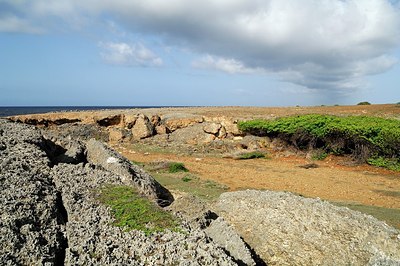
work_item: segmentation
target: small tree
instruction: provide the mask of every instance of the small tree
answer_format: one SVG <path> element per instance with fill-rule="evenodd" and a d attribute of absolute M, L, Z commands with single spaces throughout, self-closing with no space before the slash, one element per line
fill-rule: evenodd
<path fill-rule="evenodd" d="M 356 105 L 370 105 L 372 104 L 366 101 L 362 101 L 364 102 L 360 102 Z"/>

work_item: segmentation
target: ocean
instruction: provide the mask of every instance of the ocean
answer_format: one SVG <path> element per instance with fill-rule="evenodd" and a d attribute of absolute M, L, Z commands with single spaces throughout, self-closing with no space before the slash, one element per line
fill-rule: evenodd
<path fill-rule="evenodd" d="M 162 106 L 33 106 L 35 107 L 27 106 L 19 106 L 17 107 L 0 107 L 0 117 L 3 117 L 16 115 L 31 114 L 45 113 L 54 112 L 77 111 L 99 110 L 112 109 L 121 109 L 144 108 L 158 108 Z"/>

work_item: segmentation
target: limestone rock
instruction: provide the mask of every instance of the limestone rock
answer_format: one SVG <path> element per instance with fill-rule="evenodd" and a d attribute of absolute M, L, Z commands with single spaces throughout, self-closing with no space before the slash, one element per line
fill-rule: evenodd
<path fill-rule="evenodd" d="M 154 127 L 158 126 L 160 124 L 161 120 L 160 116 L 158 115 L 152 115 L 151 119 L 151 123 L 153 126 Z"/>
<path fill-rule="evenodd" d="M 226 131 L 228 134 L 232 134 L 233 136 L 237 136 L 242 134 L 238 128 L 237 124 L 237 120 L 224 118 L 224 119 L 221 120 L 221 125 L 225 127 Z"/>
<path fill-rule="evenodd" d="M 109 129 L 109 141 L 112 142 L 117 142 L 122 141 L 125 137 L 125 133 L 124 135 L 123 129 L 113 127 Z"/>
<path fill-rule="evenodd" d="M 134 126 L 136 121 L 138 118 L 138 116 L 136 115 L 129 114 L 125 114 L 124 117 L 124 127 L 128 129 L 130 129 Z"/>
<path fill-rule="evenodd" d="M 195 145 L 199 145 L 209 143 L 215 140 L 215 135 L 206 133 L 204 132 L 202 124 L 196 124 L 191 126 L 177 130 L 169 134 L 169 141 L 176 143 L 182 143 Z"/>
<path fill-rule="evenodd" d="M 157 134 L 168 134 L 169 132 L 168 128 L 164 125 L 159 125 L 155 127 L 155 130 Z"/>
<path fill-rule="evenodd" d="M 221 124 L 213 123 L 206 123 L 203 127 L 203 129 L 206 133 L 213 134 L 215 135 L 219 133 L 219 131 L 221 128 Z"/>
<path fill-rule="evenodd" d="M 280 192 L 247 190 L 235 192 L 223 193 L 216 204 L 216 212 L 228 222 L 233 225 L 236 230 L 268 265 L 400 265 L 400 231 L 389 226 L 373 217 L 316 199 L 305 198 L 288 193 Z"/>
<path fill-rule="evenodd" d="M 139 115 L 133 127 L 132 128 L 132 135 L 133 139 L 137 140 L 145 138 L 152 136 L 154 132 L 154 128 L 147 116 L 146 116 L 142 114 L 140 115 Z"/>
<path fill-rule="evenodd" d="M 220 216 L 216 220 L 212 221 L 210 225 L 205 229 L 206 234 L 214 240 L 217 243 L 221 245 L 224 249 L 228 251 L 230 255 L 238 261 L 250 266 L 256 265 L 255 261 L 253 260 L 252 255 L 250 251 L 244 242 L 234 229 L 233 227 L 228 224 Z"/>
<path fill-rule="evenodd" d="M 160 122 L 163 124 L 172 132 L 178 129 L 185 128 L 192 125 L 196 124 L 201 123 L 205 120 L 203 117 L 198 115 L 188 114 L 177 113 L 175 114 L 171 114 L 164 116 L 163 120 Z"/>
<path fill-rule="evenodd" d="M 218 138 L 222 139 L 226 137 L 227 133 L 225 127 L 221 126 L 221 130 L 220 128 L 218 135 Z"/>
<path fill-rule="evenodd" d="M 93 139 L 91 139 L 86 144 L 88 162 L 100 166 L 113 173 L 124 183 L 128 185 L 132 185 L 136 187 L 138 191 L 161 206 L 167 206 L 173 201 L 173 197 L 169 191 L 161 185 L 151 176 L 137 166 L 132 164 L 128 160 L 109 148 L 104 144 Z"/>

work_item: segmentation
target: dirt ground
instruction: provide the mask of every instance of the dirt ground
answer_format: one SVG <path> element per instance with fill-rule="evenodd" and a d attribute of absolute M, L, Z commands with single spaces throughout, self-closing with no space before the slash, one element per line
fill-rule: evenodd
<path fill-rule="evenodd" d="M 307 169 L 298 167 L 310 163 L 307 159 L 293 156 L 285 158 L 238 160 L 225 158 L 207 157 L 197 158 L 195 157 L 161 153 L 144 153 L 128 149 L 118 149 L 122 154 L 132 161 L 147 163 L 160 160 L 167 160 L 183 162 L 190 172 L 205 180 L 211 180 L 228 186 L 231 191 L 251 188 L 281 191 L 289 191 L 309 197 L 319 198 L 332 201 L 344 202 L 399 209 L 400 205 L 400 173 L 375 168 L 367 165 L 355 166 L 341 166 L 337 158 L 331 156 L 322 161 L 316 162 L 319 167 Z"/>

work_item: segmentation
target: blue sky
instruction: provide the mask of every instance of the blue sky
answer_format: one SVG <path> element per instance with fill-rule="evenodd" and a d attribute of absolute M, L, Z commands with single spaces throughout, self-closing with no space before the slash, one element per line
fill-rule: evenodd
<path fill-rule="evenodd" d="M 122 0 L 60 0 L 56 1 L 36 0 L 0 0 L 0 106 L 94 105 L 155 106 L 219 106 L 223 105 L 262 106 L 318 105 L 325 104 L 354 104 L 361 101 L 376 103 L 400 102 L 400 6 L 398 1 L 376 0 L 264 0 L 169 0 L 128 1 Z"/>

